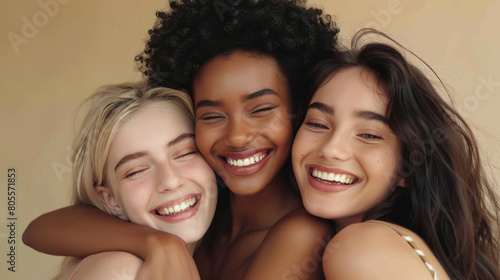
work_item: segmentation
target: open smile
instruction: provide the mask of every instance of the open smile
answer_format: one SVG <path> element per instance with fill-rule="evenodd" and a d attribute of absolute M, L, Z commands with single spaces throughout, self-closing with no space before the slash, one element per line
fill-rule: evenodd
<path fill-rule="evenodd" d="M 272 152 L 272 149 L 261 149 L 259 150 L 249 151 L 242 153 L 229 153 L 218 155 L 223 165 L 228 172 L 234 175 L 241 176 L 250 175 L 255 173 L 261 170 L 266 165 L 269 160 L 270 156 Z"/>
<path fill-rule="evenodd" d="M 267 152 L 265 153 L 259 153 L 255 155 L 249 157 L 237 159 L 230 158 L 226 157 L 225 159 L 228 164 L 232 166 L 240 167 L 244 167 L 248 166 L 253 165 L 261 161 L 266 157 L 268 153 Z"/>
<path fill-rule="evenodd" d="M 309 186 L 322 192 L 328 193 L 332 193 L 341 192 L 353 188 L 363 180 L 351 173 L 344 171 L 340 169 L 336 169 L 323 167 L 319 165 L 314 165 L 312 166 L 306 166 L 307 178 Z"/>
<path fill-rule="evenodd" d="M 196 215 L 200 206 L 201 194 L 192 194 L 184 195 L 175 199 L 169 201 L 161 205 L 150 211 L 150 213 L 158 219 L 164 222 L 171 223 L 178 223 L 187 220 Z"/>
<path fill-rule="evenodd" d="M 356 183 L 359 179 L 356 177 L 352 175 L 343 173 L 337 173 L 322 171 L 318 169 L 314 168 L 310 168 L 310 175 L 314 178 L 324 183 L 331 184 L 337 184 L 350 185 Z"/>
<path fill-rule="evenodd" d="M 196 196 L 193 197 L 189 198 L 179 203 L 168 206 L 163 206 L 154 210 L 157 215 L 165 216 L 169 216 L 181 213 L 188 210 L 198 204 L 198 200 Z"/>

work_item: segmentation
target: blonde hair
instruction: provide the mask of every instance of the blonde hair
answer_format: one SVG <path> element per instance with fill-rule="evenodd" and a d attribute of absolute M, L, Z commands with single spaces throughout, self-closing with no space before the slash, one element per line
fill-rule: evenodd
<path fill-rule="evenodd" d="M 192 103 L 186 92 L 160 87 L 147 90 L 140 84 L 127 84 L 110 85 L 99 88 L 88 100 L 92 106 L 84 119 L 73 146 L 73 179 L 75 187 L 72 200 L 73 204 L 81 204 L 94 205 L 102 210 L 106 211 L 94 189 L 95 185 L 105 185 L 105 164 L 111 142 L 123 122 L 132 114 L 140 108 L 152 103 L 163 102 L 172 105 L 177 108 L 194 123 L 194 119 Z"/>
<path fill-rule="evenodd" d="M 194 123 L 194 115 L 192 102 L 187 92 L 161 87 L 147 89 L 144 83 L 124 83 L 122 84 L 108 85 L 100 87 L 93 95 L 89 97 L 83 105 L 88 103 L 90 107 L 84 118 L 73 145 L 72 161 L 73 165 L 73 186 L 72 204 L 76 205 L 80 204 L 91 205 L 111 214 L 106 208 L 93 187 L 99 185 L 106 186 L 105 165 L 111 142 L 122 124 L 135 112 L 146 105 L 159 104 L 169 105 L 177 109 Z M 59 274 L 53 279 L 61 279 L 65 271 L 81 259 L 69 257 L 64 259 Z"/>

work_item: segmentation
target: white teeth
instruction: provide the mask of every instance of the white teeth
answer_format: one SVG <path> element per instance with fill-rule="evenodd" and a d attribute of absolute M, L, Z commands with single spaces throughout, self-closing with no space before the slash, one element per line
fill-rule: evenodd
<path fill-rule="evenodd" d="M 346 179 L 347 179 L 345 174 L 341 174 L 343 175 L 341 176 L 339 181 L 342 183 L 346 183 Z"/>
<path fill-rule="evenodd" d="M 233 159 L 227 158 L 226 160 L 230 165 L 239 167 L 248 166 L 257 163 L 263 159 L 267 156 L 267 153 L 260 156 L 251 157 L 243 159 Z"/>
<path fill-rule="evenodd" d="M 341 175 L 340 174 L 336 174 L 334 181 L 340 182 L 340 177 Z"/>
<path fill-rule="evenodd" d="M 317 169 L 313 169 L 311 173 L 312 176 L 316 178 L 320 179 L 324 181 L 333 182 L 339 183 L 347 185 L 351 184 L 354 180 L 354 178 L 347 178 L 347 174 L 337 174 L 329 172 L 323 172 Z"/>
<path fill-rule="evenodd" d="M 183 212 L 197 204 L 197 200 L 196 197 L 192 197 L 178 204 L 156 210 L 156 213 L 160 215 L 168 215 L 166 216 L 177 214 Z"/>

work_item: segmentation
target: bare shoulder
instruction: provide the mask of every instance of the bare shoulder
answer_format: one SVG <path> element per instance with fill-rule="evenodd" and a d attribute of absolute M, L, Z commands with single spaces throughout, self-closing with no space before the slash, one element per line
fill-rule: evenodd
<path fill-rule="evenodd" d="M 431 274 L 419 256 L 409 244 L 395 231 L 387 225 L 369 222 L 351 224 L 343 229 L 331 239 L 325 251 L 323 258 L 323 263 L 326 279 L 334 280 L 337 279 L 403 279 L 432 279 Z M 421 239 L 414 233 L 401 227 L 390 224 L 407 235 L 411 236 L 422 249 L 430 258 L 432 263 L 436 264 L 442 270 L 439 264 L 432 253 Z M 446 277 L 441 277 L 438 279 L 446 279 Z"/>
<path fill-rule="evenodd" d="M 143 263 L 141 259 L 134 255 L 126 252 L 116 251 L 111 251 L 109 252 L 105 252 L 92 255 L 86 258 L 73 278 L 73 280 L 88 279 L 103 279 L 130 280 L 134 279 L 140 267 Z"/>
<path fill-rule="evenodd" d="M 307 246 L 306 240 L 320 240 L 323 242 L 328 242 L 333 235 L 333 231 L 332 227 L 328 221 L 311 215 L 304 208 L 300 208 L 286 215 L 272 227 L 266 237 L 266 239 L 279 239 L 272 242 L 279 242 L 277 243 L 289 242 L 293 244 L 297 244 L 294 242 L 305 242 Z"/>
<path fill-rule="evenodd" d="M 312 216 L 302 208 L 294 211 L 285 216 L 270 229 L 260 247 L 254 255 L 250 266 L 245 275 L 245 279 L 289 279 L 286 277 L 299 277 L 299 279 L 323 279 L 323 272 L 321 266 L 321 260 L 323 252 L 333 232 L 328 221 Z M 262 278 L 264 274 L 267 278 Z"/>

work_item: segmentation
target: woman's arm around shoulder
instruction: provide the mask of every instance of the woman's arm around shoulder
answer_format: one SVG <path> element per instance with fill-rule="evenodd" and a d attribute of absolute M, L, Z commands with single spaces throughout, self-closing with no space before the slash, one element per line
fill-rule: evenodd
<path fill-rule="evenodd" d="M 253 257 L 253 260 L 244 277 L 245 280 L 256 279 L 262 280 L 269 279 L 324 279 L 321 263 L 322 255 L 327 244 L 333 233 L 332 229 L 328 221 L 315 217 L 306 212 L 303 207 L 288 214 L 275 224 L 269 231 L 261 245 Z"/>
<path fill-rule="evenodd" d="M 426 279 L 433 279 L 432 275 L 420 257 L 405 239 L 390 227 L 379 223 L 366 222 L 349 225 L 343 229 L 330 240 L 323 257 L 323 264 L 326 280 L 384 279 L 382 280 L 395 279 L 419 280 Z M 420 238 L 413 233 L 412 234 L 425 249 L 426 255 L 432 255 L 431 259 L 434 264 L 439 265 L 430 251 Z M 443 276 L 438 279 L 445 279 Z"/>
<path fill-rule="evenodd" d="M 42 215 L 29 224 L 23 235 L 23 243 L 43 253 L 81 257 L 108 251 L 124 251 L 134 254 L 145 261 L 140 270 L 137 279 L 165 279 L 165 276 L 179 276 L 183 279 L 199 279 L 197 268 L 185 242 L 177 236 L 145 226 L 131 223 L 112 216 L 94 207 L 81 205 L 64 208 Z"/>

